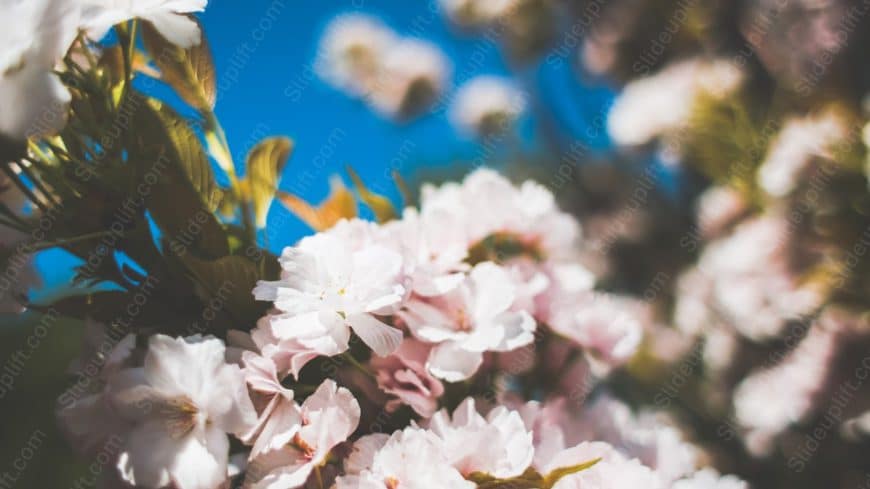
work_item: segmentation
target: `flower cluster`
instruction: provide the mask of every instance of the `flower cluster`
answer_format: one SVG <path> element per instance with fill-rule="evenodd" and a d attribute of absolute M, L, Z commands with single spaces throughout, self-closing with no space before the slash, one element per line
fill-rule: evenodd
<path fill-rule="evenodd" d="M 448 61 L 438 48 L 431 44 L 417 39 L 402 38 L 378 20 L 364 15 L 345 15 L 334 20 L 327 29 L 321 42 L 317 66 L 323 78 L 336 87 L 368 102 L 372 107 L 389 116 L 399 119 L 408 119 L 420 114 L 430 107 L 444 91 L 449 68 Z"/>
<path fill-rule="evenodd" d="M 419 39 L 402 37 L 378 20 L 364 15 L 348 14 L 339 17 L 328 26 L 321 42 L 317 62 L 318 72 L 327 82 L 351 96 L 363 99 L 375 110 L 396 120 L 409 120 L 425 112 L 443 98 L 448 88 L 450 67 L 446 57 L 435 45 Z M 479 75 L 464 83 L 452 97 L 451 118 L 457 128 L 472 135 L 485 136 L 506 132 L 525 109 L 526 98 L 508 79 L 487 75 Z"/>
<path fill-rule="evenodd" d="M 89 389 L 73 388 L 62 396 L 60 416 L 71 438 L 85 451 L 97 450 L 112 436 L 121 439 L 112 482 L 146 488 L 213 489 L 236 477 L 247 487 L 265 489 L 313 488 L 333 480 L 336 488 L 377 487 L 477 487 L 487 484 L 533 482 L 536 487 L 614 487 L 711 487 L 698 480 L 712 479 L 722 487 L 744 487 L 741 483 L 703 471 L 696 475 L 698 453 L 671 427 L 648 415 L 636 419 L 626 406 L 606 396 L 575 413 L 569 400 L 557 395 L 544 402 L 523 402 L 513 388 L 493 385 L 482 391 L 467 388 L 494 376 L 520 386 L 524 369 L 548 367 L 521 365 L 520 351 L 541 347 L 543 356 L 581 354 L 577 361 L 584 374 L 568 373 L 575 382 L 594 382 L 589 366 L 604 372 L 629 360 L 639 345 L 642 326 L 620 297 L 593 291 L 594 277 L 575 261 L 574 251 L 580 230 L 575 220 L 559 210 L 548 190 L 530 180 L 517 187 L 492 170 L 477 170 L 460 183 L 423 187 L 420 208 L 406 208 L 400 219 L 381 223 L 345 219 L 283 251 L 279 281 L 261 281 L 254 290 L 255 298 L 273 303 L 273 308 L 250 333 L 232 331 L 225 343 L 212 337 L 173 338 L 155 334 L 144 344 L 129 334 L 108 351 L 86 348 L 87 355 L 100 357 Z M 372 429 L 370 408 L 387 413 L 394 432 Z M 230 457 L 229 435 L 249 447 Z M 111 331 L 95 326 L 92 341 L 102 344 Z M 355 367 L 335 370 L 336 379 L 324 377 L 334 365 Z"/>

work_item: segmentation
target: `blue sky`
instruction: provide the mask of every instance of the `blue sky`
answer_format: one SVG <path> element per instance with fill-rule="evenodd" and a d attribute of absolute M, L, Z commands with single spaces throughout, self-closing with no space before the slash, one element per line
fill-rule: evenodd
<path fill-rule="evenodd" d="M 480 36 L 460 35 L 446 22 L 435 1 L 363 0 L 292 2 L 288 0 L 265 0 L 247 1 L 213 0 L 202 18 L 214 54 L 219 84 L 217 112 L 225 128 L 236 160 L 242 160 L 248 148 L 266 134 L 286 135 L 297 141 L 295 153 L 283 176 L 281 187 L 316 201 L 326 195 L 328 175 L 340 172 L 346 163 L 352 165 L 371 186 L 395 193 L 383 176 L 385 167 L 398 167 L 401 172 L 410 173 L 419 165 L 438 167 L 461 159 L 472 160 L 482 149 L 452 128 L 444 111 L 427 114 L 407 124 L 396 124 L 322 82 L 312 70 L 318 42 L 326 24 L 338 14 L 354 12 L 376 15 L 401 35 L 414 36 L 436 43 L 453 63 L 452 87 L 478 74 L 501 74 L 514 77 L 532 96 L 534 104 L 561 108 L 550 122 L 567 133 L 584 133 L 584 113 L 597 113 L 608 100 L 608 90 L 582 88 L 568 62 L 558 69 L 547 63 L 520 69 L 510 67 L 496 44 Z M 274 225 L 269 232 L 271 249 L 292 243 L 307 231 L 296 219 L 276 214 L 287 213 L 281 206 L 274 206 L 270 218 Z M 541 120 L 525 120 L 522 130 L 525 149 L 534 150 Z"/>
<path fill-rule="evenodd" d="M 453 63 L 448 95 L 464 81 L 481 74 L 511 76 L 530 98 L 530 113 L 521 123 L 519 144 L 497 150 L 507 152 L 519 148 L 526 153 L 557 152 L 578 140 L 593 148 L 607 150 L 609 142 L 601 129 L 601 119 L 614 95 L 604 82 L 581 77 L 570 58 L 515 67 L 507 60 L 497 43 L 483 37 L 457 32 L 444 18 L 435 0 L 321 0 L 304 2 L 288 0 L 213 0 L 200 17 L 213 54 L 217 72 L 218 97 L 216 111 L 225 130 L 237 164 L 242 161 L 249 148 L 265 136 L 287 135 L 296 142 L 294 153 L 282 176 L 281 188 L 315 202 L 327 195 L 329 176 L 343 172 L 345 165 L 353 165 L 370 187 L 399 201 L 398 192 L 384 176 L 392 167 L 409 177 L 417 168 L 437 169 L 474 159 L 485 151 L 479 144 L 454 131 L 445 110 L 437 110 L 404 124 L 397 124 L 321 81 L 313 69 L 318 43 L 327 23 L 342 13 L 362 13 L 377 16 L 400 35 L 417 37 L 437 44 Z M 261 237 L 266 247 L 277 252 L 311 231 L 280 205 L 272 205 L 267 230 Z M 70 277 L 70 260 L 63 259 L 62 252 L 48 252 L 37 258 L 48 288 L 37 295 L 53 295 Z M 168 89 L 157 87 L 156 96 L 174 98 Z"/>

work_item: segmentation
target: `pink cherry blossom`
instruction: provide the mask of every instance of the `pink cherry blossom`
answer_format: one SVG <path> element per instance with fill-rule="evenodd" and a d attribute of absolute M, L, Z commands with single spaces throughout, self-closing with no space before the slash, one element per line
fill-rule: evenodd
<path fill-rule="evenodd" d="M 527 430 L 519 414 L 503 406 L 495 407 L 485 418 L 476 411 L 474 398 L 467 398 L 450 416 L 444 409 L 433 416 L 429 422 L 429 429 L 443 440 L 449 463 L 465 476 L 478 471 L 499 478 L 507 478 L 520 475 L 530 466 L 534 453 L 532 433 Z"/>
<path fill-rule="evenodd" d="M 421 298 L 409 300 L 405 305 L 405 311 L 399 313 L 416 337 L 423 341 L 438 344 L 432 350 L 427 363 L 429 369 L 435 376 L 451 382 L 466 379 L 476 372 L 483 360 L 483 353 L 487 351 L 509 351 L 531 343 L 534 338 L 535 321 L 528 312 L 511 310 L 516 294 L 516 288 L 509 275 L 503 268 L 489 261 L 474 266 L 465 282 L 454 290 L 442 296 L 426 300 Z"/>
<path fill-rule="evenodd" d="M 381 434 L 369 435 L 361 438 L 354 444 L 352 452 L 345 462 L 346 475 L 339 477 L 336 482 L 336 489 L 381 489 L 385 488 L 430 489 L 442 488 L 461 489 L 473 489 L 477 485 L 465 479 L 449 461 L 449 453 L 445 448 L 442 440 L 432 432 L 414 427 L 408 427 L 389 436 Z"/>
<path fill-rule="evenodd" d="M 377 355 L 384 356 L 398 348 L 402 338 L 401 331 L 384 323 L 379 317 L 393 312 L 403 298 L 404 290 L 401 280 L 402 257 L 394 251 L 373 241 L 373 228 L 361 221 L 343 221 L 331 230 L 303 239 L 298 246 L 285 249 L 280 260 L 283 269 L 281 279 L 273 282 L 260 281 L 254 291 L 256 299 L 272 301 L 279 312 L 269 315 L 261 321 L 270 334 L 280 341 L 288 341 L 288 347 L 303 357 L 296 362 L 295 373 L 307 361 L 317 355 L 331 356 L 346 351 L 351 328 Z"/>
<path fill-rule="evenodd" d="M 326 380 L 301 404 L 301 426 L 292 438 L 291 442 L 280 447 L 263 451 L 251 459 L 247 473 L 246 486 L 252 489 L 291 489 L 303 485 L 311 473 L 319 467 L 336 445 L 347 440 L 357 427 L 360 417 L 360 408 L 358 402 L 346 388 L 338 387 L 333 380 Z"/>
<path fill-rule="evenodd" d="M 430 374 L 426 368 L 426 363 L 431 348 L 427 345 L 411 338 L 404 340 L 401 346 L 390 356 L 383 358 L 373 358 L 371 364 L 376 376 L 378 387 L 392 397 L 385 405 L 386 411 L 393 411 L 403 404 L 410 406 L 419 415 L 425 417 L 431 417 L 436 410 L 439 397 L 444 393 L 444 388 L 441 382 Z"/>

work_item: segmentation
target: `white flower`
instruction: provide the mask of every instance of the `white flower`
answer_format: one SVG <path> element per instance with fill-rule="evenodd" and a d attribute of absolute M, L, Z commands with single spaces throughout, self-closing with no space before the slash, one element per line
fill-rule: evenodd
<path fill-rule="evenodd" d="M 629 459 L 621 454 L 611 446 L 602 442 L 584 442 L 576 446 L 563 451 L 556 455 L 544 468 L 544 473 L 563 467 L 568 467 L 601 459 L 590 468 L 563 477 L 552 487 L 556 489 L 625 489 L 629 488 L 664 489 L 664 485 L 654 471 L 640 463 L 637 459 Z"/>
<path fill-rule="evenodd" d="M 320 44 L 316 68 L 322 77 L 337 88 L 350 92 L 353 95 L 362 96 L 372 91 L 375 85 L 382 66 L 385 54 L 395 42 L 396 38 L 395 34 L 379 20 L 369 16 L 353 14 L 338 17 L 327 27 Z"/>
<path fill-rule="evenodd" d="M 487 24 L 497 20 L 510 13 L 518 4 L 518 0 L 440 0 L 439 3 L 451 21 L 464 26 L 478 26 Z"/>
<path fill-rule="evenodd" d="M 433 212 L 447 212 L 454 216 L 453 226 L 460 226 L 470 246 L 494 234 L 498 234 L 517 240 L 529 253 L 554 257 L 573 256 L 574 248 L 580 233 L 579 225 L 574 218 L 560 210 L 551 192 L 543 186 L 529 179 L 517 187 L 497 172 L 486 168 L 481 168 L 467 175 L 461 183 L 449 183 L 439 187 L 424 185 L 421 190 L 421 213 L 425 218 Z"/>
<path fill-rule="evenodd" d="M 524 94 L 507 80 L 492 76 L 479 76 L 466 83 L 459 88 L 451 109 L 451 118 L 456 126 L 463 131 L 483 137 L 506 132 L 525 110 L 526 100 Z"/>
<path fill-rule="evenodd" d="M 24 139 L 33 136 L 55 132 L 65 126 L 67 106 L 71 98 L 70 93 L 53 71 L 76 37 L 79 24 L 79 4 L 73 0 L 3 0 L 0 5 L 0 95 L 0 133 L 15 139 Z"/>
<path fill-rule="evenodd" d="M 643 335 L 643 327 L 638 318 L 638 309 L 640 305 L 630 299 L 613 295 L 583 292 L 578 294 L 565 294 L 558 298 L 551 307 L 548 323 L 555 332 L 566 337 L 587 349 L 594 359 L 602 361 L 609 365 L 619 365 L 629 360 L 638 349 Z"/>
<path fill-rule="evenodd" d="M 452 213 L 436 210 L 422 215 L 413 208 L 405 208 L 401 219 L 386 223 L 382 229 L 385 241 L 389 242 L 403 257 L 404 273 L 409 277 L 411 290 L 416 294 L 428 297 L 441 295 L 454 289 L 462 282 L 469 267 L 464 261 L 467 256 L 468 241 L 464 233 L 458 217 Z"/>
<path fill-rule="evenodd" d="M 679 128 L 688 122 L 693 106 L 699 95 L 704 94 L 719 98 L 724 97 L 739 87 L 743 80 L 743 74 L 737 66 L 722 60 L 710 60 L 693 59 L 669 65 L 654 75 L 634 80 L 625 87 L 610 110 L 607 121 L 608 133 L 618 145 L 639 145 L 647 143 L 657 137 Z"/>
<path fill-rule="evenodd" d="M 345 463 L 346 475 L 339 477 L 336 481 L 336 489 L 438 489 L 442 488 L 459 489 L 472 489 L 477 486 L 472 482 L 465 480 L 462 476 L 447 460 L 447 452 L 441 439 L 431 432 L 414 427 L 410 427 L 394 433 L 390 436 L 379 434 L 364 436 L 355 443 L 352 451 Z"/>
<path fill-rule="evenodd" d="M 444 410 L 438 412 L 430 419 L 429 429 L 443 440 L 445 451 L 451 465 L 465 476 L 475 472 L 485 473 L 498 478 L 508 478 L 520 475 L 530 466 L 534 453 L 532 433 L 527 430 L 518 412 L 509 410 L 503 406 L 496 407 L 484 418 L 477 412 L 473 398 L 467 398 L 454 412 L 452 417 Z"/>
<path fill-rule="evenodd" d="M 116 24 L 135 18 L 150 22 L 164 38 L 176 45 L 186 48 L 201 43 L 201 33 L 198 25 L 185 14 L 204 11 L 208 0 L 79 0 L 82 5 L 82 18 L 83 26 L 89 33 L 92 38 L 99 40 Z"/>
<path fill-rule="evenodd" d="M 490 262 L 485 262 L 475 266 L 464 283 L 452 291 L 442 296 L 426 300 L 416 299 L 408 300 L 405 311 L 398 313 L 404 318 L 414 335 L 423 341 L 439 344 L 431 351 L 427 366 L 434 376 L 453 382 L 465 379 L 474 374 L 482 362 L 484 351 L 509 351 L 531 343 L 534 338 L 535 320 L 525 311 L 514 311 L 510 309 L 516 296 L 516 289 L 509 274 L 502 268 Z"/>
<path fill-rule="evenodd" d="M 254 290 L 256 299 L 273 301 L 281 313 L 269 316 L 264 320 L 276 339 L 296 342 L 318 354 L 333 355 L 345 351 L 351 328 L 377 355 L 384 356 L 396 350 L 401 342 L 403 332 L 382 322 L 376 315 L 391 314 L 403 298 L 404 288 L 401 284 L 402 257 L 396 252 L 372 241 L 373 230 L 369 224 L 359 220 L 340 223 L 332 230 L 303 239 L 298 246 L 285 249 L 280 259 L 283 270 L 281 279 L 273 282 L 261 281 Z"/>
<path fill-rule="evenodd" d="M 267 451 L 276 450 L 291 442 L 301 427 L 302 423 L 302 413 L 300 408 L 294 401 L 294 391 L 285 388 L 281 385 L 276 365 L 273 359 L 267 356 L 261 356 L 247 350 L 243 356 L 245 378 L 251 389 L 264 398 L 265 404 L 260 411 L 259 418 L 255 426 L 240 438 L 244 441 L 253 444 L 250 456 L 254 458 Z"/>
<path fill-rule="evenodd" d="M 848 137 L 848 128 L 846 122 L 830 111 L 815 116 L 802 118 L 793 118 L 786 121 L 769 148 L 768 153 L 763 163 L 758 169 L 757 179 L 760 187 L 772 197 L 783 197 L 794 191 L 816 158 L 829 160 L 834 158 L 834 148 L 837 143 L 841 143 Z"/>
<path fill-rule="evenodd" d="M 678 429 L 660 413 L 645 411 L 636 416 L 627 405 L 605 393 L 584 406 L 579 412 L 569 408 L 564 398 L 555 398 L 542 405 L 535 403 L 528 403 L 520 409 L 527 427 L 534 430 L 535 448 L 535 467 L 542 471 L 553 465 L 551 460 L 560 452 L 588 440 L 594 440 L 606 443 L 625 457 L 638 459 L 640 463 L 655 471 L 657 478 L 665 484 L 696 471 L 699 454 L 695 447 L 685 440 Z"/>
<path fill-rule="evenodd" d="M 402 119 L 412 117 L 419 114 L 431 105 L 443 92 L 449 70 L 448 61 L 438 48 L 432 44 L 413 39 L 403 39 L 391 45 L 383 57 L 377 81 L 370 95 L 370 101 L 375 108 L 390 116 Z"/>
<path fill-rule="evenodd" d="M 825 392 L 829 376 L 843 341 L 838 331 L 829 331 L 822 325 L 814 323 L 801 343 L 785 357 L 782 362 L 772 367 L 752 373 L 743 379 L 734 392 L 733 403 L 736 419 L 740 425 L 746 428 L 745 442 L 751 453 L 758 454 L 770 453 L 775 438 L 792 424 L 800 422 L 813 413 Z"/>
<path fill-rule="evenodd" d="M 249 465 L 245 487 L 253 489 L 291 489 L 303 485 L 313 470 L 322 464 L 332 449 L 338 444 L 345 441 L 356 428 L 360 418 L 360 406 L 349 390 L 337 386 L 334 381 L 327 379 L 318 388 L 300 407 L 302 423 L 291 442 L 279 448 L 265 451 L 252 459 Z"/>
<path fill-rule="evenodd" d="M 758 341 L 774 337 L 781 333 L 787 321 L 811 314 L 821 303 L 824 294 L 813 284 L 804 282 L 799 270 L 795 270 L 788 258 L 790 237 L 793 232 L 791 220 L 775 213 L 758 216 L 741 222 L 730 235 L 710 243 L 705 249 L 698 262 L 698 267 L 703 275 L 692 280 L 698 282 L 703 278 L 710 281 L 709 297 L 703 298 L 727 323 L 738 330 L 743 336 Z"/>
<path fill-rule="evenodd" d="M 256 415 L 249 398 L 241 370 L 235 365 L 225 364 L 225 346 L 217 339 L 196 336 L 185 339 L 156 335 L 151 338 L 143 367 L 120 372 L 111 387 L 113 403 L 120 414 L 131 425 L 118 466 L 125 480 L 138 486 L 157 489 L 172 484 L 180 489 L 214 489 L 226 479 L 229 447 L 227 433 L 241 434 L 253 424 Z"/>

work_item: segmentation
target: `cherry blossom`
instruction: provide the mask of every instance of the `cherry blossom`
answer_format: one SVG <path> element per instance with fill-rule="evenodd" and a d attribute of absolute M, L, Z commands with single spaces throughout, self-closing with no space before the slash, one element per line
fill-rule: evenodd
<path fill-rule="evenodd" d="M 211 489 L 219 485 L 227 476 L 229 444 L 227 433 L 242 434 L 255 422 L 255 412 L 248 396 L 241 370 L 237 366 L 224 363 L 225 347 L 218 339 L 196 336 L 185 339 L 156 335 L 150 339 L 143 367 L 124 370 L 117 375 L 112 384 L 111 401 L 122 418 L 131 424 L 118 465 L 125 480 L 135 485 L 154 489 L 173 484 L 180 489 Z"/>
<path fill-rule="evenodd" d="M 409 300 L 405 305 L 406 310 L 398 314 L 404 318 L 412 332 L 420 340 L 438 344 L 432 350 L 427 363 L 429 370 L 438 377 L 453 382 L 468 378 L 478 369 L 483 360 L 483 353 L 487 351 L 509 351 L 532 342 L 535 322 L 528 312 L 510 310 L 516 295 L 516 288 L 505 270 L 492 262 L 485 262 L 475 266 L 469 273 L 468 279 L 456 289 L 442 296 L 428 300 L 418 299 Z"/>
<path fill-rule="evenodd" d="M 53 71 L 76 37 L 80 16 L 79 6 L 77 0 L 6 0 L 0 4 L 0 16 L 3 20 L 3 27 L 0 31 L 0 105 L 0 134 L 16 139 L 22 139 L 54 132 L 65 126 L 67 106 L 71 99 L 70 93 Z M 28 103 L 17 103 L 23 99 Z"/>
<path fill-rule="evenodd" d="M 400 304 L 405 290 L 401 282 L 402 256 L 385 246 L 370 242 L 370 229 L 359 221 L 340 223 L 334 230 L 303 239 L 298 246 L 285 249 L 280 260 L 283 269 L 281 279 L 273 282 L 261 281 L 254 290 L 256 299 L 272 301 L 279 312 L 264 319 L 262 324 L 279 340 L 287 340 L 321 355 L 335 355 L 346 350 L 351 328 L 378 355 L 385 356 L 398 348 L 402 338 L 402 332 L 384 323 L 378 316 L 389 314 Z"/>
<path fill-rule="evenodd" d="M 371 365 L 375 372 L 378 387 L 391 397 L 384 406 L 387 411 L 393 411 L 403 404 L 410 406 L 418 415 L 430 418 L 437 408 L 437 401 L 444 392 L 443 384 L 428 372 L 426 365 L 430 350 L 429 346 L 412 338 L 407 338 L 393 354 L 384 358 L 372 358 Z"/>
<path fill-rule="evenodd" d="M 477 412 L 473 398 L 467 398 L 456 409 L 451 416 L 444 410 L 434 414 L 429 423 L 429 429 L 443 440 L 449 463 L 464 475 L 480 472 L 499 478 L 515 477 L 523 473 L 531 464 L 534 454 L 532 433 L 527 431 L 522 419 L 518 413 L 501 406 L 494 408 L 485 418 Z"/>
<path fill-rule="evenodd" d="M 449 461 L 447 452 L 441 439 L 432 432 L 414 427 L 410 427 L 394 433 L 390 436 L 379 434 L 370 435 L 360 438 L 354 445 L 351 454 L 345 462 L 346 474 L 336 480 L 336 489 L 376 489 L 389 488 L 428 489 L 441 488 L 472 489 L 476 487 L 474 483 L 465 479 Z"/>
<path fill-rule="evenodd" d="M 348 389 L 338 386 L 334 381 L 326 380 L 300 405 L 301 425 L 289 443 L 277 448 L 266 450 L 251 459 L 247 474 L 246 487 L 253 489 L 289 489 L 303 485 L 311 473 L 321 465 L 334 447 L 338 444 L 345 441 L 357 427 L 360 417 L 360 406 Z"/>
<path fill-rule="evenodd" d="M 483 137 L 506 132 L 525 110 L 526 104 L 525 95 L 506 80 L 492 76 L 479 76 L 461 86 L 455 97 L 451 111 L 451 117 L 455 125 L 463 131 Z"/>
<path fill-rule="evenodd" d="M 186 48 L 200 43 L 201 33 L 198 25 L 185 14 L 204 11 L 208 0 L 79 0 L 82 5 L 82 23 L 93 39 L 101 39 L 113 25 L 130 19 L 137 18 L 150 22 L 162 36 L 174 44 Z"/>

